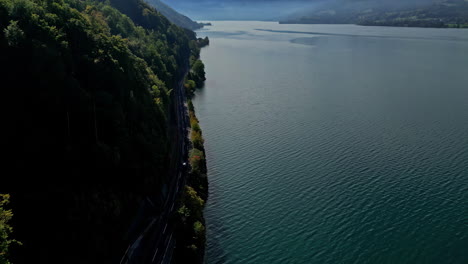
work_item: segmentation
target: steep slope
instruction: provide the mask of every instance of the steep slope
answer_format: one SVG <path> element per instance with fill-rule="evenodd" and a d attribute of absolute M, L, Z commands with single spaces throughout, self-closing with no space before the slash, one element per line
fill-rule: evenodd
<path fill-rule="evenodd" d="M 204 26 L 179 13 L 175 10 L 166 4 L 159 0 L 147 0 L 148 3 L 154 7 L 173 23 L 181 27 L 192 30 L 195 30 L 200 28 Z"/>
<path fill-rule="evenodd" d="M 137 232 L 142 226 L 131 224 L 135 216 L 146 218 L 137 212 L 142 201 L 150 200 L 156 214 L 164 200 L 165 187 L 170 180 L 169 170 L 171 162 L 170 112 L 172 101 L 170 90 L 182 76 L 183 71 L 191 56 L 198 57 L 199 49 L 193 32 L 182 29 L 171 23 L 157 11 L 141 1 L 125 1 L 127 16 L 105 3 L 74 0 L 0 0 L 0 61 L 2 76 L 2 99 L 0 117 L 4 124 L 1 134 L 0 146 L 5 155 L 1 162 L 4 171 L 0 186 L 0 193 L 11 193 L 11 207 L 14 211 L 13 223 L 15 230 L 13 237 L 23 242 L 23 246 L 13 248 L 12 257 L 14 263 L 117 263 L 132 237 L 129 230 Z"/>

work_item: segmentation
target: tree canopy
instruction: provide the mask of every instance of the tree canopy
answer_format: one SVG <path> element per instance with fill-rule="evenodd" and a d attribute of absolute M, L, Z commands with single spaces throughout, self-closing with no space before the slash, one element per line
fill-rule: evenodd
<path fill-rule="evenodd" d="M 6 209 L 7 204 L 8 205 L 10 197 L 8 194 L 0 194 L 0 263 L 5 264 L 11 264 L 8 258 L 9 254 L 9 249 L 12 244 L 21 244 L 21 243 L 11 238 L 11 234 L 13 230 L 9 223 L 13 216 L 12 209 Z"/>
<path fill-rule="evenodd" d="M 0 61 L 2 76 L 0 113 L 3 124 L 0 137 L 0 145 L 6 156 L 1 163 L 13 173 L 3 176 L 0 191 L 12 193 L 12 204 L 16 215 L 13 221 L 18 239 L 25 244 L 13 258 L 20 263 L 115 263 L 124 251 L 130 238 L 125 235 L 143 197 L 151 195 L 157 208 L 163 199 L 162 187 L 170 180 L 168 175 L 171 149 L 170 130 L 172 98 L 170 91 L 181 79 L 191 56 L 199 57 L 199 48 L 195 33 L 172 24 L 156 10 L 141 0 L 84 1 L 78 0 L 0 0 Z"/>

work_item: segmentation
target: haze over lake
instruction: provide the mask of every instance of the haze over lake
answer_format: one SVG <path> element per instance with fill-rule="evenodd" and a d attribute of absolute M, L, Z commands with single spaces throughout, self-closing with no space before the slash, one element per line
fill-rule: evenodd
<path fill-rule="evenodd" d="M 207 263 L 468 263 L 468 30 L 370 27 L 347 25 L 281 25 L 271 22 L 229 22 L 213 21 L 213 26 L 197 32 L 200 37 L 209 36 L 211 45 L 201 51 L 206 67 L 207 79 L 205 88 L 197 92 L 194 102 L 205 140 L 210 184 L 210 195 L 205 211 L 207 226 Z"/>

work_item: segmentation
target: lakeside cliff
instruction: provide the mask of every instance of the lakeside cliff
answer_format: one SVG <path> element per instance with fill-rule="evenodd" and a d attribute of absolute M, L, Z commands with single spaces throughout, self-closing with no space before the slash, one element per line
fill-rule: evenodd
<path fill-rule="evenodd" d="M 1 161 L 7 173 L 1 178 L 0 193 L 9 193 L 14 216 L 11 221 L 14 231 L 10 236 L 22 242 L 22 246 L 2 247 L 2 258 L 7 256 L 15 263 L 117 263 L 136 234 L 144 228 L 144 221 L 151 216 L 138 212 L 142 204 L 149 200 L 153 207 L 150 214 L 158 214 L 162 210 L 171 177 L 171 164 L 174 141 L 169 129 L 173 122 L 172 109 L 174 105 L 172 91 L 183 77 L 185 65 L 190 64 L 190 58 L 199 58 L 200 45 L 194 32 L 174 25 L 152 7 L 140 0 L 85 1 L 73 0 L 0 0 L 0 58 L 3 80 L 1 117 L 5 125 L 1 133 L 1 147 L 7 157 Z M 135 221 L 136 215 L 144 220 Z"/>

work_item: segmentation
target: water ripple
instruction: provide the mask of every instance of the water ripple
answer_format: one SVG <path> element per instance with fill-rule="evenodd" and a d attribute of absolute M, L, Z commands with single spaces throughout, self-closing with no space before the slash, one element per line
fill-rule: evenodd
<path fill-rule="evenodd" d="M 468 52 L 468 44 L 452 38 L 467 39 L 466 32 L 456 36 L 447 31 L 412 29 L 416 38 L 407 35 L 405 29 L 386 29 L 387 38 L 356 38 L 347 35 L 370 35 L 365 27 L 313 26 L 289 25 L 295 32 L 286 34 L 270 31 L 255 31 L 255 27 L 282 31 L 286 26 L 260 22 L 261 26 L 250 25 L 246 22 L 219 22 L 220 26 L 229 25 L 228 29 L 216 28 L 209 48 L 202 51 L 208 79 L 206 87 L 198 93 L 194 100 L 206 142 L 210 187 L 210 196 L 205 212 L 207 223 L 207 263 L 468 263 L 468 148 L 468 91 L 464 88 L 468 82 L 468 65 L 462 55 Z M 313 48 L 289 43 L 290 38 L 300 37 L 303 32 L 325 32 L 331 30 L 327 36 L 321 35 L 315 39 Z"/>

